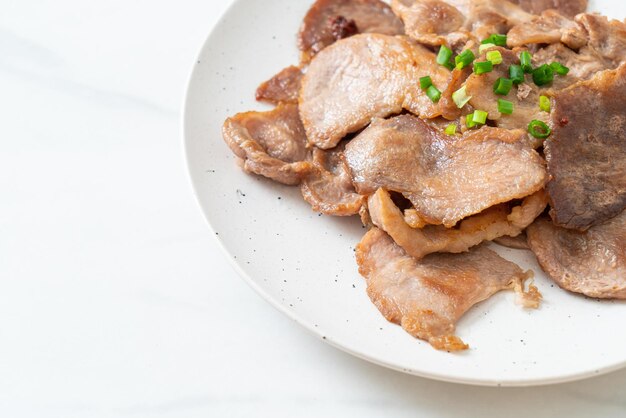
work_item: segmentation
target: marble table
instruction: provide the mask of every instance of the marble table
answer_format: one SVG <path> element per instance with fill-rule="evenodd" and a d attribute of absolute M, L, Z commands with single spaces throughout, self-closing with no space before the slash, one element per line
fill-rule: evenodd
<path fill-rule="evenodd" d="M 204 37 L 231 1 L 209 0 L 150 1 L 4 0 L 0 20 L 0 275 L 0 418 L 87 417 L 401 417 L 622 417 L 626 415 L 626 370 L 578 383 L 536 388 L 516 389 L 481 388 L 435 382 L 390 371 L 344 354 L 310 335 L 268 305 L 239 279 L 219 250 L 197 206 L 184 168 L 180 132 L 181 105 L 188 73 Z"/>

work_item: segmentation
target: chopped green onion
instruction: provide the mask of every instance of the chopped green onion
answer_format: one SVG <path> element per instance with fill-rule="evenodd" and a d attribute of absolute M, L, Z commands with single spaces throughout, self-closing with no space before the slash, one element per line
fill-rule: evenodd
<path fill-rule="evenodd" d="M 453 124 L 448 125 L 445 130 L 445 134 L 452 136 L 456 134 L 457 129 L 457 125 L 453 123 Z"/>
<path fill-rule="evenodd" d="M 431 85 L 426 91 L 427 96 L 431 99 L 432 102 L 436 103 L 440 100 L 441 96 L 441 92 L 435 87 Z"/>
<path fill-rule="evenodd" d="M 487 122 L 488 112 L 480 110 L 475 110 L 473 115 L 472 118 L 473 122 L 478 125 L 478 124 L 483 125 Z"/>
<path fill-rule="evenodd" d="M 455 57 L 456 69 L 463 69 L 467 67 L 474 61 L 476 57 L 472 51 L 468 49 L 468 50 L 463 51 L 462 53 Z"/>
<path fill-rule="evenodd" d="M 502 63 L 503 62 L 503 58 L 501 54 L 501 52 L 496 50 L 497 51 L 491 51 L 487 52 L 486 56 L 487 60 L 491 62 L 493 65 L 497 65 Z"/>
<path fill-rule="evenodd" d="M 524 72 L 521 66 L 517 65 L 511 65 L 509 69 L 509 72 L 510 78 L 513 83 L 513 84 L 518 85 L 524 82 L 525 80 Z"/>
<path fill-rule="evenodd" d="M 471 114 L 468 114 L 466 117 L 466 125 L 468 128 L 472 128 L 476 126 L 477 125 L 473 120 L 474 113 Z"/>
<path fill-rule="evenodd" d="M 498 111 L 503 114 L 510 115 L 512 114 L 514 109 L 514 103 L 503 99 L 498 99 Z"/>
<path fill-rule="evenodd" d="M 489 43 L 493 44 L 497 46 L 506 46 L 507 44 L 507 37 L 506 35 L 496 34 L 492 34 L 490 37 L 482 41 L 481 44 L 489 44 Z"/>
<path fill-rule="evenodd" d="M 551 109 L 551 104 L 550 99 L 546 96 L 540 96 L 540 109 L 545 112 L 550 113 Z"/>
<path fill-rule="evenodd" d="M 531 135 L 536 138 L 541 139 L 545 139 L 551 134 L 551 130 L 547 124 L 541 121 L 537 120 L 533 120 L 528 126 L 528 130 Z"/>
<path fill-rule="evenodd" d="M 494 85 L 493 90 L 495 94 L 501 95 L 505 96 L 508 95 L 513 85 L 513 83 L 510 79 L 501 77 L 497 79 Z"/>
<path fill-rule="evenodd" d="M 423 90 L 427 89 L 431 86 L 433 85 L 432 80 L 430 76 L 426 76 L 419 79 L 421 89 Z"/>
<path fill-rule="evenodd" d="M 478 75 L 486 73 L 493 71 L 493 64 L 490 60 L 485 62 L 475 62 L 474 65 L 474 73 Z"/>
<path fill-rule="evenodd" d="M 532 62 L 532 57 L 529 51 L 523 51 L 520 55 L 520 60 L 521 66 L 524 72 L 526 73 L 530 73 L 533 71 Z"/>
<path fill-rule="evenodd" d="M 454 102 L 459 109 L 463 108 L 467 103 L 471 100 L 472 96 L 468 96 L 466 90 L 466 86 L 463 86 L 463 87 L 456 91 L 452 94 L 452 98 Z"/>
<path fill-rule="evenodd" d="M 552 82 L 554 78 L 554 71 L 549 65 L 545 64 L 533 70 L 532 74 L 534 83 L 538 86 L 543 86 L 548 84 Z"/>
<path fill-rule="evenodd" d="M 442 45 L 440 49 L 437 57 L 436 62 L 441 65 L 444 66 L 452 65 L 450 61 L 453 55 L 453 51 L 449 48 L 444 45 Z"/>
<path fill-rule="evenodd" d="M 557 62 L 552 62 L 554 63 L 549 64 L 553 71 L 560 75 L 564 76 L 568 74 L 570 70 L 569 68 Z"/>
<path fill-rule="evenodd" d="M 482 54 L 487 50 L 491 49 L 496 47 L 496 45 L 492 43 L 484 43 L 479 46 L 479 53 Z"/>

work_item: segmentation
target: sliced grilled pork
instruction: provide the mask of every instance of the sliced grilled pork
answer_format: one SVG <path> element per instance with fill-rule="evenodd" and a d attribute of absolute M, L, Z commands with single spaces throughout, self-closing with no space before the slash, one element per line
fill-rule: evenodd
<path fill-rule="evenodd" d="M 580 13 L 586 12 L 589 0 L 511 0 L 511 2 L 519 4 L 523 9 L 533 14 L 539 15 L 546 10 L 553 9 L 557 11 L 561 14 L 568 17 L 573 17 Z"/>
<path fill-rule="evenodd" d="M 246 172 L 258 174 L 288 185 L 296 185 L 311 171 L 312 167 L 311 163 L 306 161 L 308 153 L 305 132 L 300 120 L 297 105 L 289 104 L 282 104 L 272 111 L 266 112 L 251 112 L 241 113 L 227 119 L 223 127 L 223 137 L 225 141 L 236 155 L 243 160 L 243 167 Z"/>
<path fill-rule="evenodd" d="M 300 113 L 309 141 L 320 148 L 326 149 L 335 147 L 345 135 L 358 131 L 368 125 L 372 119 L 398 113 L 404 109 L 425 117 L 434 117 L 440 114 L 438 108 L 420 87 L 419 77 L 431 76 L 434 85 L 442 89 L 448 84 L 450 73 L 445 67 L 437 64 L 435 54 L 405 37 L 396 37 L 374 34 L 363 34 L 344 39 L 323 50 L 312 61 L 303 79 L 300 95 Z"/>
<path fill-rule="evenodd" d="M 541 49 L 533 56 L 533 60 L 536 65 L 549 64 L 554 62 L 558 62 L 568 67 L 570 70 L 568 77 L 573 77 L 574 79 L 587 80 L 591 78 L 598 72 L 608 69 L 613 69 L 614 67 L 598 58 L 596 54 L 590 51 L 588 47 L 578 52 L 572 50 L 560 43 L 555 43 Z"/>
<path fill-rule="evenodd" d="M 516 47 L 534 44 L 551 44 L 561 42 L 569 47 L 573 49 L 578 49 L 586 45 L 588 41 L 588 34 L 582 25 L 569 18 L 564 16 L 553 10 L 549 10 L 544 12 L 539 16 L 534 17 L 530 22 L 525 22 L 514 27 L 508 32 L 508 39 L 507 43 L 509 47 Z"/>
<path fill-rule="evenodd" d="M 626 25 L 623 21 L 613 20 L 609 20 L 607 17 L 596 14 L 581 14 L 574 19 L 581 24 L 589 34 L 588 46 L 589 50 L 605 62 L 607 68 L 615 69 L 626 60 Z"/>
<path fill-rule="evenodd" d="M 528 196 L 542 189 L 548 179 L 542 158 L 522 141 L 524 132 L 485 127 L 464 136 L 449 137 L 414 116 L 404 115 L 387 120 L 377 120 L 348 144 L 344 156 L 350 170 L 357 192 L 369 196 L 380 188 L 401 193 L 411 202 L 421 217 L 430 224 L 442 224 L 449 227 L 453 226 L 460 220 L 497 204 Z"/>
<path fill-rule="evenodd" d="M 295 66 L 291 66 L 284 69 L 269 80 L 264 82 L 257 88 L 256 95 L 256 99 L 260 101 L 265 101 L 273 103 L 285 102 L 297 104 L 299 91 L 303 74 L 300 68 Z"/>
<path fill-rule="evenodd" d="M 603 224 L 595 226 L 584 232 L 569 230 L 555 226 L 548 218 L 542 218 L 528 228 L 528 241 L 531 248 L 537 257 L 542 267 L 551 278 L 564 289 L 596 298 L 609 298 L 626 299 L 626 212 Z"/>
<path fill-rule="evenodd" d="M 433 46 L 442 45 L 447 45 L 458 51 L 470 40 L 469 33 L 462 29 L 466 21 L 466 17 L 455 7 L 441 0 L 392 0 L 392 7 L 394 11 L 404 22 L 406 34 L 420 43 Z"/>
<path fill-rule="evenodd" d="M 622 212 L 626 206 L 626 121 L 626 63 L 618 69 L 600 73 L 591 80 L 581 82 L 555 94 L 551 122 L 553 132 L 545 144 L 545 153 L 551 178 L 547 187 L 552 209 L 550 214 L 557 225 L 583 231 L 594 225 L 601 224 Z"/>
<path fill-rule="evenodd" d="M 343 143 L 331 150 L 323 150 L 315 148 L 312 153 L 313 170 L 302 182 L 301 189 L 304 199 L 312 206 L 313 210 L 329 215 L 340 216 L 349 216 L 358 214 L 366 198 L 356 193 L 349 174 L 342 160 L 343 150 Z"/>
<path fill-rule="evenodd" d="M 461 221 L 458 228 L 446 228 L 442 226 L 427 226 L 417 229 L 413 228 L 407 224 L 402 213 L 394 203 L 388 193 L 384 189 L 380 189 L 368 199 L 368 206 L 373 223 L 392 237 L 392 239 L 410 255 L 418 260 L 429 254 L 437 252 L 458 253 L 466 252 L 471 248 L 485 241 L 490 241 L 503 236 L 517 236 L 543 212 L 547 205 L 547 196 L 543 190 L 525 199 L 521 205 L 511 208 L 506 204 L 494 206 L 479 214 Z"/>
<path fill-rule="evenodd" d="M 404 33 L 403 25 L 400 19 L 395 15 L 387 4 L 379 0 L 317 0 L 309 10 L 304 19 L 298 37 L 298 47 L 303 53 L 303 57 L 305 61 L 311 58 L 320 51 L 338 40 L 357 33 L 377 33 L 389 35 L 400 35 Z"/>
<path fill-rule="evenodd" d="M 514 288 L 521 294 L 526 306 L 537 307 L 541 296 L 535 287 L 531 286 L 527 293 L 523 293 L 524 283 L 530 275 L 524 272 L 516 265 L 504 259 L 485 247 L 477 247 L 464 254 L 432 254 L 419 261 L 410 256 L 383 231 L 373 227 L 365 236 L 355 250 L 360 273 L 366 278 L 369 297 L 386 319 L 399 325 L 411 335 L 429 342 L 436 349 L 452 351 L 463 350 L 469 348 L 460 338 L 454 335 L 456 322 L 474 305 L 502 290 Z"/>

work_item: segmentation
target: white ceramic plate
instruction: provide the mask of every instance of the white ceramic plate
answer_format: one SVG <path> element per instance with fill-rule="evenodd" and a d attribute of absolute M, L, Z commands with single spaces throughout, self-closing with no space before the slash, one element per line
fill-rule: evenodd
<path fill-rule="evenodd" d="M 412 338 L 399 327 L 386 322 L 366 296 L 364 282 L 357 272 L 353 249 L 365 232 L 357 219 L 343 219 L 319 216 L 302 200 L 298 189 L 278 185 L 261 178 L 244 174 L 235 164 L 233 156 L 221 138 L 221 126 L 226 117 L 241 111 L 267 108 L 253 100 L 256 86 L 284 67 L 299 62 L 294 37 L 311 0 L 292 1 L 278 0 L 238 0 L 214 29 L 201 51 L 190 80 L 184 116 L 185 143 L 189 168 L 198 199 L 211 226 L 236 269 L 251 286 L 278 309 L 330 344 L 364 359 L 411 374 L 447 381 L 486 385 L 522 386 L 570 381 L 614 370 L 626 365 L 626 333 L 622 330 L 626 319 L 626 303 L 593 301 L 563 291 L 546 279 L 530 253 L 505 249 L 499 250 L 504 256 L 537 273 L 537 284 L 545 298 L 542 309 L 530 312 L 515 305 L 513 293 L 504 292 L 472 309 L 458 324 L 458 335 L 472 347 L 462 355 L 435 351 L 426 343 Z M 626 3 L 606 0 L 592 2 L 592 8 L 619 19 L 626 17 Z"/>

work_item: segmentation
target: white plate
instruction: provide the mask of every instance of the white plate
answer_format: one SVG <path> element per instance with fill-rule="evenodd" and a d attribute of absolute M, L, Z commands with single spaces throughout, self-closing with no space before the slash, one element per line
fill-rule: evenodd
<path fill-rule="evenodd" d="M 546 279 L 530 253 L 504 249 L 500 253 L 537 273 L 537 284 L 546 299 L 539 311 L 526 311 L 514 304 L 514 294 L 504 292 L 472 309 L 458 324 L 458 335 L 472 347 L 464 354 L 450 354 L 436 351 L 427 344 L 411 337 L 400 328 L 385 321 L 366 295 L 364 282 L 357 272 L 353 249 L 365 232 L 357 219 L 343 219 L 319 216 L 302 200 L 298 189 L 278 185 L 264 179 L 244 174 L 235 164 L 234 157 L 222 140 L 221 127 L 226 117 L 241 111 L 267 108 L 253 100 L 257 85 L 288 65 L 299 62 L 294 38 L 301 20 L 312 1 L 238 0 L 229 10 L 212 32 L 201 51 L 190 80 L 184 116 L 185 143 L 189 168 L 198 199 L 211 226 L 236 269 L 251 286 L 278 309 L 330 344 L 364 359 L 411 374 L 447 381 L 486 385 L 522 386 L 569 381 L 608 372 L 626 364 L 626 335 L 623 330 L 626 313 L 626 303 L 593 301 L 563 291 Z M 626 17 L 626 4 L 606 0 L 593 3 L 593 8 L 620 19 Z"/>

